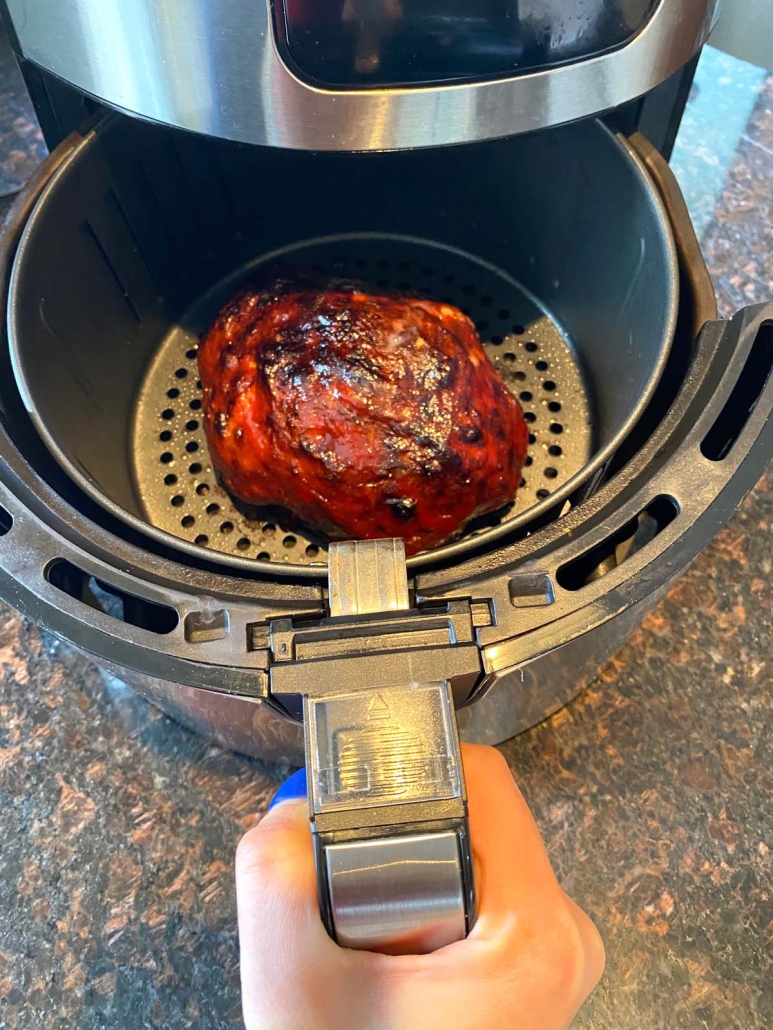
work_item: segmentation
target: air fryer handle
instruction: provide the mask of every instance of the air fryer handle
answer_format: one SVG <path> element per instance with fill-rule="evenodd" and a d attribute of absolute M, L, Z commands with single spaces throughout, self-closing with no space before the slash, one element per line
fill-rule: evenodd
<path fill-rule="evenodd" d="M 442 647 L 438 664 L 420 664 L 409 651 L 397 655 L 391 678 L 378 652 L 363 669 L 363 650 L 371 650 L 377 629 L 374 621 L 371 636 L 336 666 L 321 660 L 303 674 L 302 699 L 310 822 L 314 841 L 321 914 L 331 936 L 345 947 L 401 953 L 428 953 L 464 937 L 475 922 L 475 899 L 464 779 L 449 662 Z M 402 539 L 333 543 L 329 551 L 329 603 L 333 635 L 353 637 L 355 620 L 411 617 L 404 544 Z M 282 703 L 282 678 L 276 676 L 272 694 Z"/>

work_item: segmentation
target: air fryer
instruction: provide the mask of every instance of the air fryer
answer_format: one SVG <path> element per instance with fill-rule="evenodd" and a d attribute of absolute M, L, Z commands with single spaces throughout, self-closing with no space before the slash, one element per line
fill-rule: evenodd
<path fill-rule="evenodd" d="M 773 307 L 758 306 L 719 322 L 711 285 L 675 181 L 665 161 L 689 87 L 692 59 L 711 26 L 715 4 L 671 0 L 564 4 L 545 2 L 427 5 L 422 0 L 219 4 L 198 0 L 183 22 L 158 0 L 120 5 L 7 1 L 16 48 L 53 151 L 5 223 L 1 255 L 7 317 L 0 361 L 0 595 L 184 722 L 241 751 L 307 764 L 323 916 L 338 941 L 363 948 L 405 938 L 425 950 L 464 935 L 476 918 L 459 738 L 496 743 L 536 723 L 583 688 L 731 514 L 765 468 L 772 442 Z M 278 513 L 246 510 L 221 491 L 201 431 L 195 347 L 220 304 L 263 266 L 276 263 L 355 276 L 372 284 L 447 300 L 471 314 L 490 358 L 524 407 L 532 435 L 521 489 L 510 508 L 475 523 L 453 544 L 404 559 L 398 541 L 332 544 Z M 436 871 L 399 886 L 378 874 L 375 854 Z"/>

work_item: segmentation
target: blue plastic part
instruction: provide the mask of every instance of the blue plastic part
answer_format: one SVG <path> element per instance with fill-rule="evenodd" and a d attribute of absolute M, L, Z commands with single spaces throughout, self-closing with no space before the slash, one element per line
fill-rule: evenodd
<path fill-rule="evenodd" d="M 304 799 L 307 797 L 307 783 L 305 766 L 288 777 L 280 787 L 274 796 L 269 806 L 269 811 L 279 804 L 286 801 Z"/>

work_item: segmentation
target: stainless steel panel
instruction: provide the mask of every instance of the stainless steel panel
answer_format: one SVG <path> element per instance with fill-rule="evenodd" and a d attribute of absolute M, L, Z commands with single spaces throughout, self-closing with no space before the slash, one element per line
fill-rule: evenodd
<path fill-rule="evenodd" d="M 283 63 L 277 50 L 266 0 L 25 0 L 8 0 L 8 7 L 22 51 L 28 59 L 84 91 L 120 109 L 159 122 L 233 140 L 290 148 L 321 150 L 377 150 L 446 145 L 530 131 L 577 119 L 620 105 L 648 91 L 683 66 L 708 36 L 718 0 L 663 0 L 645 29 L 627 46 L 595 58 L 513 78 L 471 84 L 413 89 L 332 91 L 314 88 L 296 78 Z"/>
<path fill-rule="evenodd" d="M 443 833 L 331 845 L 325 851 L 333 915 L 338 943 L 346 947 L 373 950 L 388 944 L 413 953 L 436 950 L 465 936 L 465 911 L 459 850 L 456 833 Z"/>

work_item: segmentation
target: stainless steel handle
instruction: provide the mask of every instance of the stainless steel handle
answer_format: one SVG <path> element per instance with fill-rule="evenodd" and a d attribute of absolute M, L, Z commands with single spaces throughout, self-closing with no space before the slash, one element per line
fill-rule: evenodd
<path fill-rule="evenodd" d="M 451 688 L 448 681 L 379 686 L 376 662 L 374 683 L 354 689 L 346 682 L 310 683 L 303 702 L 310 817 L 315 844 L 321 910 L 330 934 L 345 947 L 418 953 L 434 950 L 464 937 L 475 921 L 475 906 L 464 780 Z M 403 541 L 391 540 L 332 544 L 329 561 L 330 612 L 342 617 L 409 608 L 409 598 Z"/>

